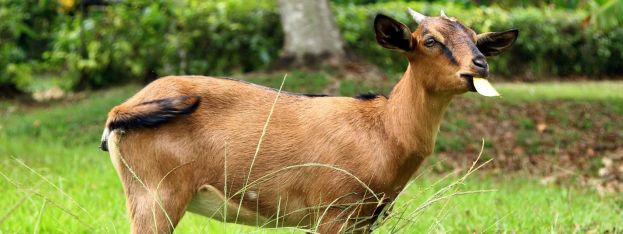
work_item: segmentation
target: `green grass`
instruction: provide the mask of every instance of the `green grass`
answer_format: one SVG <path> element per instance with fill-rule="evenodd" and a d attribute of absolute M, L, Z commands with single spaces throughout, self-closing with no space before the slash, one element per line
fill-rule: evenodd
<path fill-rule="evenodd" d="M 511 101 L 524 101 L 547 100 L 563 99 L 564 100 L 582 100 L 586 101 L 605 100 L 623 100 L 623 82 L 615 81 L 581 81 L 579 82 L 549 82 L 533 84 L 529 83 L 503 83 L 493 84 L 499 91 L 503 99 Z"/>
<path fill-rule="evenodd" d="M 593 192 L 578 187 L 570 186 L 565 187 L 540 185 L 535 179 L 515 176 L 507 178 L 500 174 L 496 175 L 481 173 L 469 179 L 461 187 L 461 191 L 471 191 L 494 190 L 490 192 L 484 192 L 453 197 L 444 208 L 443 202 L 427 209 L 419 215 L 414 217 L 414 222 L 409 224 L 404 230 L 430 230 L 455 233 L 478 232 L 507 232 L 534 233 L 552 230 L 556 232 L 567 233 L 576 225 L 582 233 L 591 230 L 610 230 L 623 221 L 621 199 L 617 201 L 612 198 L 601 198 Z M 451 177 L 438 184 L 433 184 L 434 175 L 417 181 L 414 187 L 410 188 L 400 203 L 406 203 L 407 198 L 413 198 L 413 202 L 408 204 L 410 210 L 422 204 L 435 192 L 440 190 L 449 183 L 456 180 L 455 176 Z M 388 225 L 387 229 L 391 229 L 392 225 Z"/>
<path fill-rule="evenodd" d="M 129 226 L 126 215 L 122 188 L 107 154 L 97 149 L 100 134 L 108 110 L 138 90 L 138 86 L 129 86 L 91 93 L 84 100 L 52 104 L 47 107 L 28 107 L 7 102 L 0 103 L 0 192 L 0 233 L 128 233 Z M 486 172 L 477 172 L 459 187 L 460 191 L 496 190 L 452 197 L 428 207 L 418 214 L 402 216 L 411 220 L 407 222 L 394 218 L 384 225 L 378 233 L 385 233 L 403 224 L 408 224 L 399 232 L 408 233 L 421 233 L 425 230 L 458 233 L 475 231 L 532 233 L 555 232 L 563 233 L 613 230 L 621 230 L 623 223 L 623 199 L 619 196 L 600 197 L 593 190 L 573 181 L 557 185 L 541 185 L 536 178 L 515 174 L 509 175 Z M 406 215 L 422 205 L 436 192 L 459 178 L 451 176 L 437 183 L 441 175 L 426 173 L 412 185 L 398 202 L 394 214 L 406 210 Z M 217 222 L 192 214 L 187 214 L 179 226 L 178 233 L 235 233 L 255 231 L 255 228 Z M 554 98 L 586 99 L 601 98 L 621 98 L 620 94 L 613 92 L 596 97 L 584 97 L 585 85 L 564 84 L 557 92 L 545 94 L 527 100 L 534 100 Z M 522 85 L 504 84 L 499 86 L 501 93 L 511 90 L 533 90 L 537 93 L 549 90 L 551 84 Z M 592 83 L 594 91 L 620 87 L 622 83 Z M 305 87 L 302 91 L 322 89 L 313 85 L 296 83 L 295 87 Z M 524 98 L 519 91 L 515 95 L 508 94 L 505 99 Z M 276 232 L 291 233 L 289 229 L 281 229 Z M 259 232 L 272 232 L 267 229 Z M 290 76 L 289 80 L 297 78 Z"/>

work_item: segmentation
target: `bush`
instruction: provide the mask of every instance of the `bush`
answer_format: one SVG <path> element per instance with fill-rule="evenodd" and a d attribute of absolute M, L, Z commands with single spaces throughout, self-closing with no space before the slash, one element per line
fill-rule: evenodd
<path fill-rule="evenodd" d="M 226 74 L 232 72 L 246 72 L 260 68 L 273 59 L 282 44 L 278 24 L 279 17 L 267 1 L 251 2 L 240 0 L 222 1 L 180 1 L 172 3 L 168 1 L 134 1 L 110 6 L 101 11 L 91 11 L 80 26 L 81 19 L 77 17 L 72 18 L 70 23 L 61 26 L 53 38 L 54 49 L 47 54 L 49 61 L 63 66 L 70 77 L 74 77 L 76 85 L 104 86 L 132 79 L 151 79 L 168 74 Z M 86 56 L 80 56 L 80 43 L 84 45 Z"/>
<path fill-rule="evenodd" d="M 342 6 L 336 11 L 336 18 L 342 30 L 344 38 L 358 53 L 378 64 L 394 71 L 404 70 L 404 62 L 396 55 L 389 55 L 381 48 L 375 45 L 374 33 L 370 28 L 374 15 L 379 12 L 386 13 L 415 28 L 415 23 L 404 13 L 407 7 L 413 8 L 427 15 L 438 15 L 441 8 L 449 15 L 457 18 L 462 22 L 478 32 L 497 31 L 513 28 L 520 28 L 520 37 L 510 51 L 496 58 L 490 60 L 493 73 L 508 76 L 527 76 L 532 79 L 536 75 L 553 75 L 562 76 L 579 74 L 595 76 L 621 74 L 623 69 L 615 63 L 623 59 L 623 31 L 620 27 L 609 31 L 602 31 L 582 25 L 587 13 L 579 10 L 566 10 L 543 8 L 520 8 L 507 11 L 496 7 L 466 8 L 456 5 L 447 5 L 397 2 L 358 6 L 354 5 Z"/>
<path fill-rule="evenodd" d="M 42 64 L 40 64 L 41 54 L 49 49 L 48 44 L 50 40 L 50 33 L 53 29 L 51 26 L 56 24 L 56 20 L 55 3 L 50 1 L 22 1 L 0 0 L 0 91 L 3 86 L 15 87 L 21 90 L 26 90 L 28 86 L 32 83 L 32 72 L 42 69 Z"/>
<path fill-rule="evenodd" d="M 150 0 L 118 1 L 106 7 L 90 7 L 86 13 L 76 6 L 68 8 L 57 5 L 55 1 L 0 0 L 0 86 L 12 86 L 26 92 L 31 92 L 53 85 L 69 90 L 113 85 L 133 80 L 143 81 L 170 74 L 200 74 L 219 75 L 246 72 L 264 68 L 278 56 L 283 40 L 276 3 L 272 0 L 250 1 L 242 0 L 210 1 L 190 0 L 180 1 Z M 383 12 L 415 27 L 404 11 L 408 6 L 429 15 L 438 15 L 439 9 L 444 9 L 448 15 L 456 17 L 479 32 L 517 28 L 521 30 L 520 37 L 511 51 L 490 61 L 493 73 L 507 76 L 534 77 L 538 75 L 588 75 L 595 76 L 621 74 L 623 70 L 619 63 L 623 60 L 623 30 L 619 27 L 602 31 L 582 22 L 588 13 L 582 10 L 567 10 L 529 7 L 506 10 L 494 6 L 488 7 L 467 8 L 464 4 L 417 3 L 411 2 L 384 2 L 371 4 L 334 4 L 336 20 L 348 45 L 360 55 L 390 72 L 402 72 L 407 64 L 397 53 L 389 52 L 376 45 L 372 24 L 374 14 Z"/>
<path fill-rule="evenodd" d="M 0 19 L 4 19 L 14 12 L 10 20 L 1 20 L 0 25 L 0 34 L 2 41 L 0 48 L 0 85 L 17 84 L 18 88 L 28 92 L 36 91 L 39 83 L 53 84 L 69 90 L 112 85 L 133 80 L 148 80 L 167 74 L 205 74 L 216 75 L 247 72 L 262 68 L 275 59 L 282 44 L 283 37 L 274 1 L 247 1 L 243 0 L 211 1 L 188 0 L 184 1 L 156 1 L 142 0 L 118 2 L 105 7 L 89 7 L 85 15 L 77 6 L 67 12 L 55 4 L 37 6 L 48 11 L 47 28 L 34 32 L 35 27 L 27 23 L 33 18 L 30 6 L 19 0 L 0 0 Z M 28 43 L 22 43 L 26 37 Z"/>

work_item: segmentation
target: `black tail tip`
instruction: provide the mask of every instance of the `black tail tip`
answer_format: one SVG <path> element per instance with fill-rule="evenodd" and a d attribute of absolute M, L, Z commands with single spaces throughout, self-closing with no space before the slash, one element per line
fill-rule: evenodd
<path fill-rule="evenodd" d="M 102 140 L 98 148 L 103 151 L 107 152 L 108 151 L 108 147 L 107 140 L 104 140 L 103 142 Z"/>
<path fill-rule="evenodd" d="M 154 127 L 163 124 L 180 115 L 188 115 L 194 112 L 199 106 L 201 102 L 201 96 L 179 96 L 170 98 L 160 99 L 144 102 L 134 107 L 139 108 L 144 106 L 153 107 L 145 111 L 123 116 L 109 123 L 108 128 L 112 131 L 118 128 L 125 129 L 129 129 L 145 127 Z"/>

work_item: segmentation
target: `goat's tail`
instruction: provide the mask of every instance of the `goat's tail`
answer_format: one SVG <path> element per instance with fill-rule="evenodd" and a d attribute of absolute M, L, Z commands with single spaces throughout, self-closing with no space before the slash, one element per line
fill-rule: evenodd
<path fill-rule="evenodd" d="M 103 151 L 108 151 L 107 139 L 111 132 L 117 129 L 121 129 L 126 130 L 135 128 L 154 127 L 165 123 L 180 115 L 185 115 L 193 113 L 200 104 L 201 97 L 197 96 L 176 96 L 178 97 L 167 98 L 148 101 L 140 103 L 136 105 L 129 105 L 125 103 L 115 107 L 109 112 L 106 127 L 102 136 L 100 147 Z"/>

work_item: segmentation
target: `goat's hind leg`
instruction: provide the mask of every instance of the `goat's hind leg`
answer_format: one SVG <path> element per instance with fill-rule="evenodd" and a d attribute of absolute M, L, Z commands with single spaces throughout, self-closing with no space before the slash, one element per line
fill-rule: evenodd
<path fill-rule="evenodd" d="M 340 233 L 353 234 L 364 234 L 371 233 L 369 226 L 361 223 L 357 223 L 356 219 L 351 216 L 356 216 L 356 210 L 352 210 L 348 211 L 339 209 L 330 209 L 322 216 L 322 220 L 318 221 L 316 229 L 317 233 L 326 234 Z"/>
<path fill-rule="evenodd" d="M 172 233 L 173 230 L 183 216 L 190 196 L 178 195 L 179 191 L 171 191 L 164 190 L 156 192 L 149 192 L 143 188 L 132 188 L 137 190 L 126 195 L 126 204 L 131 221 L 131 225 L 132 233 Z"/>
<path fill-rule="evenodd" d="M 185 178 L 180 178 L 186 174 L 182 171 L 190 169 L 182 165 L 174 168 L 170 171 L 166 171 L 158 170 L 158 165 L 148 165 L 159 161 L 154 159 L 163 156 L 152 152 L 148 152 L 144 154 L 139 154 L 132 151 L 143 147 L 124 147 L 123 155 L 118 145 L 120 136 L 113 132 L 110 137 L 109 142 L 110 155 L 114 166 L 118 173 L 123 185 L 126 198 L 126 205 L 131 224 L 132 233 L 171 233 L 184 214 L 186 207 L 192 196 L 193 190 L 188 183 L 179 183 Z M 148 154 L 149 158 L 145 158 Z"/>
<path fill-rule="evenodd" d="M 188 185 L 174 183 L 181 180 L 174 175 L 182 175 L 173 173 L 160 183 L 160 179 L 156 179 L 159 181 L 139 181 L 140 176 L 128 175 L 127 168 L 122 179 L 126 197 L 126 205 L 131 221 L 131 225 L 132 233 L 171 233 L 184 215 L 186 208 L 192 197 L 194 191 Z M 154 178 L 163 178 L 163 176 L 152 177 Z"/>

